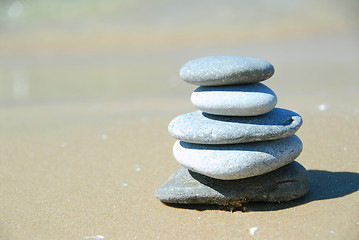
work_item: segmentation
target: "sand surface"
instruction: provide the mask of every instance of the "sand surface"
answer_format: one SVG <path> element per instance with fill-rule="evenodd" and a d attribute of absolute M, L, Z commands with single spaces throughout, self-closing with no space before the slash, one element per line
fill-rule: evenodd
<path fill-rule="evenodd" d="M 117 1 L 110 0 L 107 6 L 92 2 L 79 16 L 76 9 L 83 9 L 81 4 L 66 3 L 57 12 L 66 19 L 40 9 L 24 4 L 24 19 L 16 20 L 0 16 L 0 100 L 0 239 L 97 239 L 157 239 L 359 239 L 359 85 L 358 76 L 359 56 L 357 2 L 348 0 L 343 4 L 333 1 L 295 1 L 272 8 L 263 1 L 248 2 L 242 6 L 236 1 L 226 1 L 227 7 L 209 1 L 206 12 L 202 10 L 204 0 L 190 6 L 180 3 L 135 1 L 116 13 Z M 263 58 L 271 62 L 277 71 L 266 83 L 278 96 L 278 107 L 290 109 L 297 112 L 303 117 L 304 123 L 297 133 L 305 147 L 297 161 L 308 169 L 312 182 L 312 188 L 306 196 L 290 203 L 272 204 L 259 203 L 246 205 L 245 212 L 239 211 L 231 212 L 208 206 L 173 207 L 165 205 L 154 197 L 155 189 L 180 167 L 172 155 L 172 147 L 175 141 L 167 132 L 168 123 L 177 115 L 196 110 L 190 103 L 190 94 L 196 87 L 179 80 L 178 71 L 185 62 L 193 58 L 212 55 L 238 55 Z M 96 11 L 103 15 L 91 16 Z"/>
<path fill-rule="evenodd" d="M 107 239 L 263 239 L 355 239 L 359 233 L 359 168 L 358 164 L 359 120 L 358 96 L 354 105 L 347 101 L 336 103 L 334 98 L 328 99 L 323 106 L 320 97 L 282 97 L 280 106 L 294 109 L 302 115 L 305 123 L 298 133 L 304 144 L 304 151 L 297 160 L 309 170 L 313 186 L 308 195 L 297 201 L 281 204 L 256 204 L 247 206 L 247 212 L 229 212 L 206 207 L 176 208 L 164 205 L 154 197 L 154 190 L 179 167 L 171 152 L 174 141 L 167 132 L 167 124 L 174 116 L 195 109 L 185 100 L 158 99 L 62 103 L 39 103 L 1 108 L 1 165 L 0 174 L 1 182 L 0 219 L 2 239 L 83 239 L 88 236 L 102 235 Z M 253 236 L 249 231 L 252 227 L 259 227 Z"/>

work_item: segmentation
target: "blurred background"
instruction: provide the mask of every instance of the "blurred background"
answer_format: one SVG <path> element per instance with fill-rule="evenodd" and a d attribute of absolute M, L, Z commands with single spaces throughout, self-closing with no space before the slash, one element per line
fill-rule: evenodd
<path fill-rule="evenodd" d="M 359 2 L 355 0 L 332 1 L 328 0 L 305 0 L 275 1 L 259 0 L 247 1 L 227 0 L 223 1 L 205 0 L 185 1 L 161 0 L 60 0 L 0 0 L 0 100 L 4 103 L 24 101 L 61 100 L 113 98 L 181 97 L 188 98 L 194 87 L 182 82 L 178 76 L 178 71 L 184 63 L 194 58 L 213 55 L 237 55 L 261 58 L 270 61 L 277 70 L 272 80 L 266 82 L 279 96 L 283 94 L 312 94 L 359 93 L 359 87 L 357 74 L 359 59 Z"/>

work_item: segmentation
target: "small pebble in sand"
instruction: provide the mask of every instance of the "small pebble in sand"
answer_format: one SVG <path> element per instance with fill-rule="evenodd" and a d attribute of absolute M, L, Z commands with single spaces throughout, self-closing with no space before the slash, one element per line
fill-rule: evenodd
<path fill-rule="evenodd" d="M 141 171 L 141 170 L 138 165 L 134 166 L 136 167 L 136 171 L 139 171 L 137 172 Z"/>
<path fill-rule="evenodd" d="M 129 185 L 127 183 L 123 183 L 123 186 L 126 187 Z"/>
<path fill-rule="evenodd" d="M 254 235 L 255 233 L 258 229 L 258 227 L 252 227 L 250 230 L 251 235 Z"/>
<path fill-rule="evenodd" d="M 329 106 L 325 104 L 322 104 L 318 106 L 318 108 L 320 111 L 324 111 L 328 109 Z"/>
<path fill-rule="evenodd" d="M 97 235 L 95 236 L 91 236 L 83 238 L 86 239 L 93 239 L 98 240 L 106 238 L 105 237 L 101 235 Z"/>
<path fill-rule="evenodd" d="M 107 140 L 108 139 L 108 135 L 104 134 L 101 136 L 102 140 Z"/>
<path fill-rule="evenodd" d="M 330 230 L 330 233 L 333 234 L 336 232 L 334 230 Z"/>
<path fill-rule="evenodd" d="M 347 147 L 344 147 L 343 150 L 346 151 L 347 149 Z"/>

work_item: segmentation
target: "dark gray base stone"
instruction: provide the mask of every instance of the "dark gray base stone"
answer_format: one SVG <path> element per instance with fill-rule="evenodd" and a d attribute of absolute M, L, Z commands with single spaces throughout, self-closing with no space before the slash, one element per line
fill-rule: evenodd
<path fill-rule="evenodd" d="M 186 204 L 215 204 L 225 206 L 229 206 L 240 207 L 243 203 L 250 202 L 286 202 L 300 197 L 304 195 L 309 191 L 310 185 L 310 179 L 307 170 L 301 165 L 295 161 L 274 171 L 258 176 L 236 180 L 224 180 L 214 179 L 191 171 L 185 168 L 181 168 L 177 171 L 165 182 L 156 190 L 156 197 L 165 203 Z"/>

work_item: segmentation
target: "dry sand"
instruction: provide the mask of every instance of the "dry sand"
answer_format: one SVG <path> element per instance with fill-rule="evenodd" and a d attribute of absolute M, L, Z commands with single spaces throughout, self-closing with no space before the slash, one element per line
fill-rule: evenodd
<path fill-rule="evenodd" d="M 265 7 L 261 9 L 249 2 L 243 9 L 237 1 L 230 1 L 234 7 L 218 8 L 214 1 L 210 1 L 208 14 L 199 15 L 203 1 L 190 8 L 179 2 L 175 5 L 161 1 L 136 3 L 119 15 L 119 23 L 111 13 L 103 22 L 89 17 L 82 22 L 70 21 L 46 23 L 39 20 L 1 23 L 0 50 L 0 193 L 0 239 L 96 239 L 159 239 L 359 239 L 359 86 L 358 77 L 359 55 L 357 17 L 354 13 L 359 5 L 354 1 L 348 1 L 348 7 L 335 1 L 293 2 L 283 9 Z M 273 63 L 276 69 L 275 75 L 265 83 L 278 95 L 278 107 L 291 109 L 302 115 L 304 123 L 297 133 L 304 143 L 304 150 L 297 160 L 308 169 L 312 182 L 312 188 L 306 196 L 296 201 L 278 204 L 248 204 L 245 211 L 230 212 L 207 206 L 169 207 L 154 197 L 155 189 L 180 167 L 172 155 L 172 147 L 175 141 L 167 132 L 167 124 L 178 115 L 195 110 L 190 101 L 190 93 L 196 88 L 179 80 L 177 73 L 182 64 L 192 58 L 210 55 L 238 55 L 263 58 Z M 223 15 L 215 19 L 210 18 L 217 9 Z M 261 13 L 266 14 L 260 21 L 251 21 Z M 132 23 L 140 12 L 139 21 L 126 27 L 126 23 Z M 209 24 L 200 21 L 208 19 Z M 191 22 L 197 23 L 188 28 Z"/>
<path fill-rule="evenodd" d="M 294 109 L 303 116 L 305 123 L 298 133 L 304 144 L 304 151 L 297 160 L 309 170 L 313 186 L 309 194 L 300 200 L 281 204 L 252 204 L 247 206 L 247 212 L 229 212 L 203 206 L 186 208 L 177 208 L 164 205 L 154 197 L 154 190 L 179 167 L 171 152 L 174 141 L 167 132 L 167 124 L 175 115 L 194 110 L 186 99 L 154 99 L 65 103 L 46 103 L 22 104 L 1 108 L 1 165 L 0 174 L 1 205 L 1 239 L 82 239 L 86 237 L 100 235 L 108 239 L 294 239 L 354 239 L 359 236 L 359 176 L 358 155 L 359 135 L 359 107 L 356 100 L 353 105 L 341 95 L 342 102 L 336 103 L 333 97 L 324 102 L 318 97 L 283 97 L 279 106 Z M 258 227 L 253 236 L 249 230 L 254 227 Z"/>

